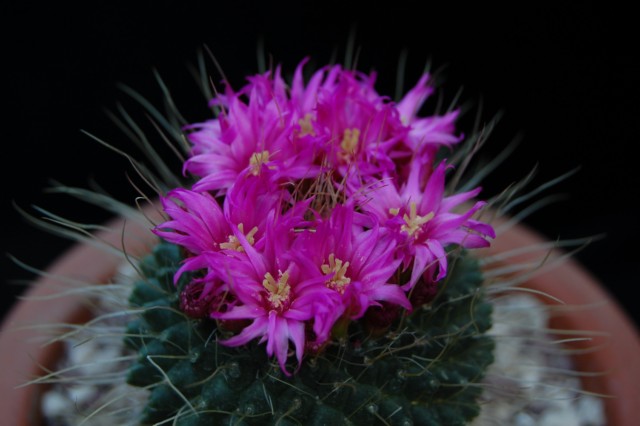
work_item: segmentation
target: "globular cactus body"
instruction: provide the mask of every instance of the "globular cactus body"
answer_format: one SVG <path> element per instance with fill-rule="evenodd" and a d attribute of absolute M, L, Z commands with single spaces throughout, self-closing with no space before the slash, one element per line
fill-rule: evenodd
<path fill-rule="evenodd" d="M 223 425 L 463 425 L 478 413 L 477 399 L 481 388 L 477 385 L 492 360 L 493 341 L 483 333 L 491 326 L 491 305 L 484 300 L 482 286 L 483 278 L 476 261 L 462 250 L 453 256 L 447 278 L 438 284 L 438 291 L 431 301 L 399 316 L 384 332 L 367 327 L 364 321 L 351 321 L 347 337 L 332 340 L 314 355 L 307 354 L 300 366 L 290 365 L 293 374 L 287 376 L 277 363 L 267 357 L 263 345 L 254 342 L 238 347 L 227 347 L 218 341 L 225 333 L 214 320 L 190 318 L 180 310 L 180 291 L 190 280 L 186 273 L 177 285 L 173 285 L 173 277 L 183 259 L 178 246 L 163 241 L 140 264 L 145 278 L 135 284 L 129 303 L 140 309 L 140 315 L 128 324 L 126 344 L 140 353 L 138 359 L 129 369 L 128 382 L 133 385 L 149 387 L 150 393 L 141 424 L 152 424 L 173 418 L 177 426 Z"/>

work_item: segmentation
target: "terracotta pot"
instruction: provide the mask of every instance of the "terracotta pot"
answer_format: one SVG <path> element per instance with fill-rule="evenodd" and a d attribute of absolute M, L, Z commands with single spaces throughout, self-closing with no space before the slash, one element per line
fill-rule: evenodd
<path fill-rule="evenodd" d="M 551 311 L 550 328 L 557 330 L 571 330 L 593 332 L 588 341 L 581 341 L 568 344 L 570 349 L 574 349 L 573 361 L 577 371 L 601 374 L 581 378 L 583 386 L 587 391 L 606 396 L 604 400 L 608 426 L 633 426 L 638 424 L 638 405 L 640 401 L 640 339 L 637 328 L 621 307 L 596 279 L 592 276 L 576 260 L 566 259 L 564 261 L 546 271 L 531 277 L 522 286 L 540 291 L 564 302 L 557 302 L 548 297 L 541 296 L 540 300 L 559 308 Z M 499 253 L 548 241 L 539 234 L 522 224 L 518 224 L 499 235 L 487 251 L 491 253 Z M 509 261 L 540 260 L 540 252 L 511 258 Z M 506 220 L 497 220 L 493 225 L 499 227 Z"/>
<path fill-rule="evenodd" d="M 549 272 L 532 277 L 525 285 L 548 293 L 572 306 L 589 305 L 589 309 L 568 309 L 553 318 L 552 328 L 602 331 L 608 333 L 608 337 L 597 337 L 587 346 L 602 345 L 601 349 L 574 356 L 575 363 L 580 371 L 604 372 L 605 374 L 584 379 L 584 385 L 589 391 L 612 396 L 605 400 L 608 425 L 628 426 L 637 425 L 637 406 L 640 400 L 640 340 L 635 326 L 611 297 L 603 290 L 602 286 L 574 261 L 568 260 Z M 41 424 L 39 406 L 43 385 L 15 388 L 42 371 L 40 367 L 53 368 L 61 347 L 49 346 L 43 351 L 40 344 L 32 340 L 38 333 L 33 330 L 10 331 L 15 327 L 26 324 L 78 321 L 87 315 L 76 298 L 70 297 L 52 302 L 22 302 L 17 304 L 5 320 L 0 337 L 0 360 L 3 370 L 0 386 L 0 412 L 3 416 L 2 423 L 19 426 Z M 87 245 L 79 245 L 67 253 L 49 269 L 52 274 L 77 277 L 92 282 L 107 282 L 119 264 L 119 259 Z M 500 235 L 489 252 L 494 253 L 542 242 L 543 238 L 520 224 Z M 142 226 L 126 225 L 125 240 L 127 251 L 141 255 L 148 248 L 150 233 Z M 26 296 L 51 295 L 60 289 L 54 279 L 45 277 L 39 280 Z M 102 237 L 116 246 L 121 246 L 121 232 L 116 232 Z M 111 224 L 111 229 L 122 230 L 122 220 Z"/>
<path fill-rule="evenodd" d="M 47 270 L 48 275 L 40 278 L 34 284 L 24 295 L 25 300 L 18 302 L 7 315 L 3 322 L 0 334 L 0 365 L 4 366 L 0 381 L 0 412 L 2 416 L 0 423 L 4 425 L 33 426 L 42 424 L 40 409 L 40 398 L 46 387 L 42 385 L 20 386 L 44 372 L 42 368 L 54 368 L 63 348 L 61 343 L 43 346 L 42 333 L 37 330 L 23 327 L 30 325 L 64 323 L 79 323 L 88 318 L 89 313 L 81 297 L 75 296 L 53 299 L 52 301 L 28 300 L 48 296 L 61 292 L 60 282 L 54 276 L 71 277 L 90 283 L 107 283 L 122 262 L 121 258 L 87 243 L 75 246 L 56 260 Z M 106 226 L 113 232 L 102 232 L 96 235 L 103 241 L 117 247 L 125 247 L 132 257 L 150 252 L 150 245 L 155 238 L 144 225 L 119 219 L 111 222 Z M 146 209 L 145 214 L 152 215 L 158 224 L 160 216 L 151 209 Z"/>

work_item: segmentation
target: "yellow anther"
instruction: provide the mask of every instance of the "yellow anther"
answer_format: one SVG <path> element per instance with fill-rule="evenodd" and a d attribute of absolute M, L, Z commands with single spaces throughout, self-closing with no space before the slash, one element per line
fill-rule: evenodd
<path fill-rule="evenodd" d="M 269 161 L 270 154 L 268 150 L 265 150 L 259 153 L 255 152 L 251 155 L 249 163 L 251 169 L 251 173 L 255 176 L 260 175 L 261 166 Z"/>
<path fill-rule="evenodd" d="M 316 134 L 312 124 L 311 125 L 311 121 L 313 118 L 313 114 L 309 113 L 306 113 L 303 119 L 298 120 L 298 124 L 299 124 L 301 131 L 300 129 L 299 137 L 302 137 L 308 135 L 315 136 Z"/>
<path fill-rule="evenodd" d="M 326 282 L 327 287 L 339 292 L 339 293 L 343 295 L 351 279 L 345 276 L 345 275 L 350 263 L 346 261 L 343 265 L 343 261 L 335 258 L 335 254 L 331 253 L 328 258 L 329 264 L 325 264 L 321 265 L 321 269 L 324 274 L 328 274 L 333 273 L 332 278 Z"/>
<path fill-rule="evenodd" d="M 410 203 L 410 212 L 408 216 L 406 213 L 403 216 L 406 225 L 402 225 L 401 230 L 407 232 L 410 236 L 420 229 L 423 225 L 429 221 L 435 216 L 434 212 L 431 212 L 424 216 L 417 215 L 417 207 L 415 202 Z"/>
<path fill-rule="evenodd" d="M 269 292 L 268 299 L 274 309 L 278 309 L 282 307 L 285 302 L 289 299 L 290 289 L 290 285 L 288 284 L 289 274 L 288 270 L 283 273 L 279 270 L 279 277 L 277 282 L 271 274 L 267 272 L 263 281 L 263 287 Z"/>
<path fill-rule="evenodd" d="M 342 149 L 342 156 L 347 157 L 354 155 L 357 149 L 358 144 L 360 135 L 360 131 L 358 128 L 354 128 L 350 129 L 348 128 L 344 130 L 343 138 L 340 145 Z"/>
<path fill-rule="evenodd" d="M 395 216 L 399 214 L 400 209 L 398 208 L 391 208 L 390 207 L 389 212 L 392 216 Z"/>
<path fill-rule="evenodd" d="M 244 249 L 238 239 L 235 235 L 229 235 L 227 242 L 220 244 L 220 248 L 223 249 L 234 250 L 240 252 L 244 252 Z M 250 230 L 248 234 L 244 235 L 244 226 L 242 222 L 238 226 L 239 231 L 246 237 L 247 242 L 252 246 L 255 242 L 254 237 L 258 230 L 257 226 L 255 226 Z"/>

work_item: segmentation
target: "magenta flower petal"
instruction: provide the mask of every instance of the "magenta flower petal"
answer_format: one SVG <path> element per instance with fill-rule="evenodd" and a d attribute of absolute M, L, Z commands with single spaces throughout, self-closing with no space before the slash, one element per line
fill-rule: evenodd
<path fill-rule="evenodd" d="M 282 370 L 286 372 L 285 364 L 287 358 L 289 335 L 287 321 L 286 319 L 278 316 L 276 311 L 270 311 L 268 315 L 267 344 L 266 349 L 268 356 L 273 356 L 274 352 Z"/>
<path fill-rule="evenodd" d="M 430 96 L 433 92 L 433 87 L 426 85 L 430 77 L 428 74 L 423 74 L 414 87 L 408 91 L 397 105 L 397 109 L 404 123 L 411 123 L 417 115 L 428 96 Z"/>
<path fill-rule="evenodd" d="M 300 366 L 303 358 L 305 346 L 305 327 L 303 322 L 297 321 L 288 321 L 287 326 L 288 324 L 289 339 L 294 345 L 296 354 L 296 358 L 298 362 L 298 366 Z M 282 363 L 280 368 L 283 368 Z"/>
<path fill-rule="evenodd" d="M 438 272 L 436 277 L 436 281 L 441 280 L 446 275 L 447 271 L 447 258 L 446 253 L 441 243 L 437 240 L 426 240 L 425 244 L 428 250 L 432 253 L 434 261 L 438 263 Z"/>
<path fill-rule="evenodd" d="M 372 300 L 389 302 L 390 303 L 401 306 L 408 310 L 413 309 L 404 291 L 400 286 L 394 285 L 388 285 L 386 286 L 378 286 L 371 289 L 366 292 L 367 298 Z"/>
<path fill-rule="evenodd" d="M 445 177 L 446 165 L 443 160 L 434 170 L 427 183 L 423 193 L 419 205 L 418 203 L 418 199 L 414 200 L 419 207 L 419 212 L 423 213 L 436 212 L 440 209 L 440 205 L 443 199 L 445 182 Z"/>
<path fill-rule="evenodd" d="M 241 333 L 226 340 L 221 342 L 228 346 L 237 346 L 244 345 L 248 343 L 257 338 L 262 338 L 266 333 L 268 329 L 269 325 L 268 318 L 258 317 L 249 325 L 244 328 Z M 226 316 L 226 318 L 234 318 L 231 316 Z"/>

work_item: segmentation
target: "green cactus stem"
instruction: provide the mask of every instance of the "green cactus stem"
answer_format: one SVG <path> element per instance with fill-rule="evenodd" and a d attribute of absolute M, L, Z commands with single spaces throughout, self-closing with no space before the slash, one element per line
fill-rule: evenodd
<path fill-rule="evenodd" d="M 172 279 L 182 259 L 179 247 L 162 241 L 140 264 L 146 278 L 136 283 L 130 298 L 131 305 L 141 310 L 139 316 L 127 324 L 126 344 L 140 354 L 128 371 L 128 383 L 149 388 L 149 400 L 139 423 L 151 424 L 167 421 L 180 426 L 217 425 L 462 425 L 479 413 L 477 399 L 482 391 L 478 383 L 493 360 L 494 342 L 484 333 L 491 327 L 491 305 L 485 301 L 482 288 L 483 278 L 476 261 L 463 250 L 452 256 L 450 272 L 430 301 L 416 307 L 412 313 L 398 317 L 382 331 L 366 321 L 351 321 L 347 338 L 333 340 L 315 355 L 307 355 L 298 370 L 288 378 L 276 363 L 268 358 L 263 347 L 257 343 L 231 348 L 217 342 L 226 332 L 210 318 L 194 319 L 180 310 L 180 292 L 190 279 L 186 274 L 175 287 Z"/>

